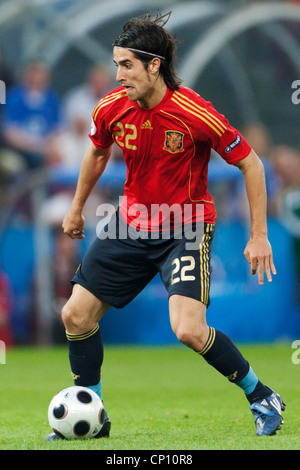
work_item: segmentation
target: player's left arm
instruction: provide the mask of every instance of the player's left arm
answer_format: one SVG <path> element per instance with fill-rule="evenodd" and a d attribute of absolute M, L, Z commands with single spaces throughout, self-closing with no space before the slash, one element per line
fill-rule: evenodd
<path fill-rule="evenodd" d="M 258 272 L 258 280 L 261 285 L 264 283 L 264 271 L 266 274 L 268 282 L 272 282 L 272 274 L 275 275 L 276 271 L 273 260 L 272 249 L 268 239 L 267 220 L 267 198 L 264 168 L 262 162 L 252 149 L 249 155 L 235 164 L 242 172 L 244 177 L 250 210 L 251 226 L 251 232 L 249 241 L 246 246 L 244 254 L 251 266 L 252 275 Z"/>

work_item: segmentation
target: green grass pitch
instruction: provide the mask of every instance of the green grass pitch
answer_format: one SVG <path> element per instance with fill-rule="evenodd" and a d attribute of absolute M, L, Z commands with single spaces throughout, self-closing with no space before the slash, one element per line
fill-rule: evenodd
<path fill-rule="evenodd" d="M 0 450 L 202 450 L 283 450 L 300 449 L 300 382 L 299 378 L 300 366 L 292 363 L 293 350 L 289 344 L 268 345 L 240 345 L 241 350 L 261 380 L 281 394 L 287 406 L 284 416 L 285 424 L 275 437 L 257 437 L 251 412 L 242 391 L 228 381 L 205 363 L 203 359 L 190 350 L 180 345 L 176 347 L 106 347 L 102 374 L 104 402 L 112 422 L 111 438 L 107 439 L 45 442 L 45 437 L 50 431 L 47 418 L 48 405 L 55 393 L 72 384 L 66 347 L 40 348 L 17 348 L 6 351 L 6 364 L 0 364 L 1 387 L 0 392 Z"/>

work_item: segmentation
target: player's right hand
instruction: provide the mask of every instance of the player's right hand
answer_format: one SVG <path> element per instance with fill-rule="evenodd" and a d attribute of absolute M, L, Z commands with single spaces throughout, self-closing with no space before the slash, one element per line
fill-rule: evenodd
<path fill-rule="evenodd" d="M 63 221 L 62 226 L 64 233 L 73 239 L 81 239 L 85 238 L 84 231 L 85 218 L 84 217 L 81 212 L 77 212 L 71 209 L 70 209 L 68 213 L 66 215 Z"/>

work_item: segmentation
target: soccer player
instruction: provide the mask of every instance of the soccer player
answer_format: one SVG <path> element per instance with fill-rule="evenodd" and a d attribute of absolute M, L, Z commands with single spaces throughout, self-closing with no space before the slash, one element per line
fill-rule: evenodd
<path fill-rule="evenodd" d="M 236 165 L 243 173 L 250 207 L 251 233 L 244 254 L 250 264 L 252 274 L 258 274 L 258 284 L 263 284 L 265 274 L 269 283 L 276 272 L 267 232 L 265 175 L 261 161 L 242 136 L 212 105 L 192 90 L 181 85 L 174 68 L 176 42 L 165 27 L 170 14 L 162 16 L 147 15 L 129 20 L 114 43 L 113 59 L 117 69 L 116 79 L 121 85 L 101 99 L 92 114 L 91 143 L 84 156 L 72 205 L 63 222 L 63 231 L 73 239 L 84 239 L 84 218 L 82 212 L 89 195 L 105 169 L 114 142 L 122 149 L 127 167 L 127 173 L 121 205 L 87 252 L 72 281 L 74 286 L 72 295 L 62 310 L 62 318 L 66 331 L 71 369 L 75 384 L 90 387 L 102 397 L 101 368 L 103 357 L 103 348 L 98 322 L 111 306 L 120 308 L 128 304 L 158 272 L 169 294 L 169 312 L 171 327 L 180 342 L 193 350 L 244 392 L 255 420 L 257 435 L 273 435 L 283 423 L 281 412 L 286 407 L 280 396 L 259 380 L 248 362 L 226 334 L 206 324 L 206 311 L 209 301 L 211 243 L 213 238 L 216 214 L 213 200 L 207 189 L 207 175 L 211 149 L 215 149 L 229 164 Z M 109 436 L 111 423 L 108 415 L 98 437 Z M 191 243 L 192 235 L 196 238 L 197 243 Z"/>

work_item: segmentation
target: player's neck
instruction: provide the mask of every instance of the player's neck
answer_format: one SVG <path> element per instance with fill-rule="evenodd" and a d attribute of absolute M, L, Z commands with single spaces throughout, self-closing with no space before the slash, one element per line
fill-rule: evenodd
<path fill-rule="evenodd" d="M 139 100 L 137 100 L 137 102 L 141 107 L 146 108 L 152 108 L 159 104 L 163 99 L 165 96 L 167 89 L 167 87 L 165 83 L 162 79 L 159 79 L 156 83 L 154 87 L 149 90 L 149 93 Z"/>

